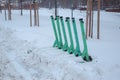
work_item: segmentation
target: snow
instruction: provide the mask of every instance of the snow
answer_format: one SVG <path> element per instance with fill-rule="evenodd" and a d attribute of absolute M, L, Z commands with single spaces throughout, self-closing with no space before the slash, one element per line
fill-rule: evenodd
<path fill-rule="evenodd" d="M 76 57 L 73 55 L 69 55 L 68 53 L 53 47 L 52 46 L 55 39 L 50 18 L 51 15 L 54 15 L 54 9 L 50 10 L 43 8 L 42 7 L 39 11 L 40 19 L 40 25 L 39 27 L 35 26 L 30 27 L 29 20 L 29 11 L 25 10 L 24 11 L 24 15 L 20 17 L 20 11 L 18 10 L 12 10 L 12 21 L 5 21 L 4 17 L 4 13 L 0 14 L 0 80 L 119 80 L 120 78 L 120 53 L 119 55 L 120 49 L 120 36 L 119 38 L 120 30 L 120 13 L 111 13 L 103 11 L 101 11 L 101 25 L 100 36 L 100 40 L 96 39 L 96 27 L 94 29 L 94 38 L 92 39 L 89 38 L 87 41 L 89 54 L 92 56 L 93 60 L 92 62 L 84 62 L 81 57 Z M 81 18 L 85 19 L 86 14 L 85 11 L 81 11 L 75 10 L 74 13 L 74 18 L 75 16 L 77 22 L 77 26 L 80 26 L 79 25 L 78 19 Z M 71 11 L 68 9 L 59 9 L 59 15 L 65 17 L 69 16 L 70 18 Z M 81 31 L 80 33 L 79 27 L 77 27 L 79 32 L 78 31 L 80 37 Z M 94 16 L 97 16 L 97 12 L 94 12 Z M 96 17 L 94 17 L 94 22 L 97 21 Z M 93 26 L 97 26 L 95 22 Z M 80 48 L 83 48 L 82 44 Z M 79 37 L 81 43 L 81 38 Z"/>

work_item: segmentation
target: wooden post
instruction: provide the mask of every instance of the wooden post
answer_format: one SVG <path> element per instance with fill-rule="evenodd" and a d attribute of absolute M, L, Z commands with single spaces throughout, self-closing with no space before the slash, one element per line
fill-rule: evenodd
<path fill-rule="evenodd" d="M 91 38 L 93 38 L 93 4 L 94 4 L 93 0 L 92 0 L 91 5 Z"/>
<path fill-rule="evenodd" d="M 22 6 L 22 0 L 20 0 L 21 12 L 21 17 L 23 14 L 23 12 L 22 9 L 23 11 Z"/>
<path fill-rule="evenodd" d="M 32 5 L 31 0 L 30 1 L 30 26 L 32 26 Z"/>
<path fill-rule="evenodd" d="M 35 27 L 37 24 L 37 20 L 36 9 L 36 1 L 34 1 L 34 23 Z"/>
<path fill-rule="evenodd" d="M 8 0 L 8 20 L 11 20 L 11 7 L 10 0 Z"/>
<path fill-rule="evenodd" d="M 2 4 L 2 1 L 0 1 L 0 13 L 2 13 L 2 6 L 1 8 Z"/>
<path fill-rule="evenodd" d="M 38 7 L 39 9 L 38 5 L 38 2 L 35 0 L 33 1 L 33 5 L 31 3 L 31 0 L 30 1 L 30 26 L 32 26 L 32 6 L 33 6 L 34 12 L 34 26 L 39 26 L 39 12 Z"/>
<path fill-rule="evenodd" d="M 100 39 L 100 0 L 98 0 L 98 8 L 97 21 L 97 39 Z"/>
<path fill-rule="evenodd" d="M 39 27 L 39 7 L 37 2 L 37 24 Z"/>
<path fill-rule="evenodd" d="M 7 20 L 6 9 L 6 2 L 5 0 L 4 6 L 4 10 L 5 16 L 5 20 Z"/>
<path fill-rule="evenodd" d="M 93 36 L 93 0 L 87 0 L 87 8 L 86 21 L 86 39 L 88 39 L 88 36 L 92 38 Z"/>
<path fill-rule="evenodd" d="M 87 40 L 88 36 L 92 38 L 93 38 L 93 4 L 94 4 L 93 0 L 87 0 L 87 6 L 86 19 L 86 38 Z M 100 37 L 100 0 L 97 0 L 98 4 L 98 8 L 97 19 L 97 39 L 101 38 Z"/>
<path fill-rule="evenodd" d="M 88 23 L 89 13 L 88 9 L 89 11 L 88 7 L 89 9 L 89 0 L 87 0 L 87 5 L 86 18 L 86 39 L 88 39 L 88 29 L 89 31 Z"/>
<path fill-rule="evenodd" d="M 89 0 L 89 38 L 91 35 L 91 8 L 92 0 Z"/>

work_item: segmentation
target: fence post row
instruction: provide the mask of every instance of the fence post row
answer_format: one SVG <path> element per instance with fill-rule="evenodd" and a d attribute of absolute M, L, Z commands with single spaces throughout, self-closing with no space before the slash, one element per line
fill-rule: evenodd
<path fill-rule="evenodd" d="M 67 25 L 69 40 L 70 38 L 70 46 L 68 46 L 68 41 L 67 34 L 65 28 L 63 17 L 56 16 L 56 17 L 55 19 L 52 15 L 51 18 L 51 19 L 54 32 L 55 37 L 55 41 L 53 45 L 53 47 L 58 47 L 58 49 L 63 49 L 63 51 L 68 51 L 69 54 L 73 54 L 72 53 L 76 56 L 80 56 L 84 59 L 82 60 L 88 61 L 92 61 L 91 55 L 90 57 L 88 54 L 87 44 L 86 41 L 86 37 L 84 29 L 84 24 L 83 19 L 79 19 L 81 29 L 81 33 L 83 41 L 84 49 L 82 53 L 80 50 L 80 44 L 79 42 L 77 30 L 75 18 L 72 18 L 72 24 L 75 38 L 76 46 L 74 50 L 74 45 L 72 32 L 70 22 L 71 22 L 69 17 L 66 17 L 66 21 L 65 19 Z M 64 40 L 64 45 L 62 41 Z M 63 32 L 63 36 L 62 38 L 62 34 Z M 60 24 L 61 21 L 61 26 Z"/>

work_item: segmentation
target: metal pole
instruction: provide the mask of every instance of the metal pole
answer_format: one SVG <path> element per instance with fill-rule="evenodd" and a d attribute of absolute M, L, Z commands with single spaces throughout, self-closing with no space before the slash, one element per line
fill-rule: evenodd
<path fill-rule="evenodd" d="M 72 21 L 74 32 L 76 44 L 76 48 L 74 52 L 75 56 L 81 56 L 81 53 L 79 43 L 78 35 L 76 25 L 75 19 L 73 18 L 72 17 Z"/>
<path fill-rule="evenodd" d="M 79 19 L 80 23 L 81 31 L 83 41 L 84 49 L 83 53 L 82 54 L 82 58 L 86 61 L 92 61 L 92 60 L 91 56 L 88 55 L 88 51 L 86 39 L 84 29 L 84 24 L 83 19 Z"/>
<path fill-rule="evenodd" d="M 60 17 L 60 21 L 61 21 L 62 28 L 64 39 L 65 42 L 63 46 L 63 50 L 66 51 L 68 50 L 68 42 L 66 33 L 65 28 L 63 17 Z"/>
<path fill-rule="evenodd" d="M 73 40 L 72 33 L 70 25 L 70 18 L 68 16 L 66 19 L 68 30 L 69 35 L 70 39 L 70 46 L 68 50 L 68 53 L 71 54 L 74 52 L 74 45 Z"/>
<path fill-rule="evenodd" d="M 59 40 L 59 44 L 58 48 L 61 49 L 63 46 L 62 37 L 60 25 L 59 20 L 59 16 L 56 16 L 56 21 L 58 32 Z"/>

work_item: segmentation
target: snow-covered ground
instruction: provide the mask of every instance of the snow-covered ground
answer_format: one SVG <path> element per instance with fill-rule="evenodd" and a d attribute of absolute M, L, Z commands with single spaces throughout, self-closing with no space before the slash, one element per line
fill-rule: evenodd
<path fill-rule="evenodd" d="M 68 53 L 53 47 L 52 46 L 55 39 L 50 18 L 51 15 L 54 15 L 54 11 L 42 8 L 39 10 L 40 16 L 40 27 L 35 26 L 31 27 L 30 28 L 29 19 L 29 11 L 24 11 L 24 15 L 20 17 L 20 11 L 12 11 L 12 21 L 5 21 L 4 17 L 4 13 L 0 14 L 0 80 L 120 80 L 120 49 L 120 13 L 110 13 L 102 11 L 101 12 L 101 25 L 100 36 L 100 40 L 96 40 L 96 23 L 94 23 L 94 38 L 92 39 L 88 39 L 87 41 L 89 54 L 92 56 L 93 60 L 92 62 L 84 62 L 83 64 L 83 60 L 79 57 L 75 57 L 74 55 L 69 55 Z M 79 24 L 78 20 L 79 18 L 83 18 L 85 22 L 85 17 L 86 15 L 84 11 L 82 12 L 75 10 L 74 12 L 74 16 L 76 19 L 77 23 L 77 27 L 79 30 Z M 67 9 L 59 9 L 59 15 L 64 17 L 71 16 L 71 11 Z M 79 36 L 81 35 L 80 29 L 79 31 L 78 29 Z M 95 16 L 94 18 L 94 22 L 97 22 Z M 94 12 L 94 16 L 98 15 L 96 14 L 98 13 Z M 83 46 L 80 47 L 83 48 Z"/>

